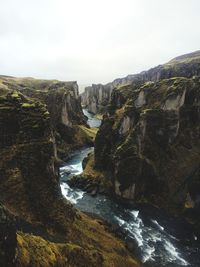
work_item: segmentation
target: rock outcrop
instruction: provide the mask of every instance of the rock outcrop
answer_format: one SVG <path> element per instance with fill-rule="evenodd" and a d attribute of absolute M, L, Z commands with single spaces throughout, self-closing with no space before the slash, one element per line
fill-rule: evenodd
<path fill-rule="evenodd" d="M 81 102 L 84 107 L 87 108 L 88 111 L 94 114 L 100 113 L 104 112 L 106 107 L 110 101 L 113 88 L 112 84 L 103 85 L 101 84 L 94 84 L 91 86 L 86 87 L 84 92 L 81 95 Z"/>
<path fill-rule="evenodd" d="M 16 231 L 15 221 L 14 216 L 12 216 L 0 203 L 0 265 L 3 266 L 14 266 L 16 249 L 17 244 Z"/>
<path fill-rule="evenodd" d="M 69 155 L 71 151 L 86 144 L 90 144 L 94 141 L 86 134 L 86 131 L 83 131 L 84 127 L 88 128 L 84 115 L 81 108 L 80 99 L 78 91 L 78 86 L 76 82 L 62 82 L 55 80 L 39 80 L 31 78 L 0 77 L 0 88 L 7 90 L 12 90 L 22 93 L 30 98 L 37 100 L 41 102 L 47 106 L 48 111 L 50 114 L 51 129 L 53 133 L 55 140 L 57 151 L 55 148 L 55 153 L 56 157 L 61 159 L 65 158 Z"/>
<path fill-rule="evenodd" d="M 45 105 L 40 102 L 29 99 L 22 94 L 14 91 L 0 97 L 0 146 L 1 150 L 0 157 L 0 189 L 1 201 L 12 208 L 13 212 L 18 214 L 22 218 L 36 222 L 38 217 L 51 225 L 59 225 L 60 216 L 56 216 L 55 211 L 63 213 L 63 219 L 69 215 L 65 206 L 58 200 L 62 197 L 58 189 L 58 181 L 59 183 L 58 170 L 55 163 L 53 144 L 53 138 L 50 125 L 50 117 Z M 70 207 L 69 211 L 72 218 L 75 216 L 75 212 Z"/>
<path fill-rule="evenodd" d="M 174 212 L 196 213 L 194 217 L 196 222 L 199 220 L 199 216 L 200 204 L 199 200 L 200 192 L 200 179 L 199 175 L 200 157 L 200 51 L 186 56 L 179 57 L 166 64 L 134 76 L 135 81 L 125 85 L 119 86 L 113 90 L 111 100 L 107 109 L 107 115 L 104 115 L 103 121 L 97 135 L 95 143 L 95 168 L 99 171 L 109 171 L 112 173 L 110 180 L 113 186 L 113 192 L 121 199 L 130 202 L 147 202 Z"/>
<path fill-rule="evenodd" d="M 82 105 L 86 107 L 90 112 L 95 113 L 101 113 L 107 110 L 107 106 L 108 106 L 111 100 L 111 96 L 114 89 L 120 86 L 130 85 L 141 84 L 148 81 L 152 81 L 155 82 L 160 80 L 169 78 L 174 77 L 187 77 L 189 78 L 196 75 L 200 75 L 200 70 L 199 61 L 200 51 L 196 51 L 196 52 L 177 57 L 167 63 L 163 65 L 160 65 L 151 69 L 147 71 L 144 71 L 138 74 L 134 74 L 121 78 L 116 79 L 112 82 L 105 85 L 99 84 L 94 84 L 91 86 L 85 88 L 85 92 L 81 94 L 81 99 Z"/>
<path fill-rule="evenodd" d="M 73 208 L 73 206 L 63 198 L 61 192 L 59 184 L 58 167 L 55 160 L 54 149 L 55 146 L 52 128 L 52 120 L 45 104 L 37 98 L 28 97 L 17 90 L 13 82 L 14 89 L 6 88 L 5 83 L 0 90 L 0 202 L 0 265 L 6 267 L 15 266 L 19 267 L 26 266 L 78 266 L 119 266 L 139 266 L 126 249 L 123 243 L 106 230 L 103 223 L 89 217 Z"/>

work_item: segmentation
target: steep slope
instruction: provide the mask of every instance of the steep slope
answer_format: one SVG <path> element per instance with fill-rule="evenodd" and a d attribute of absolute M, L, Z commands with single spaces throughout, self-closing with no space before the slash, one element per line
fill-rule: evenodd
<path fill-rule="evenodd" d="M 199 224 L 200 204 L 199 206 L 200 185 L 200 75 L 200 52 L 196 52 L 191 54 L 182 56 L 174 59 L 167 64 L 155 68 L 134 76 L 136 80 L 128 84 L 119 86 L 113 89 L 112 96 L 107 109 L 107 114 L 103 116 L 103 121 L 96 138 L 95 143 L 95 160 L 93 173 L 102 172 L 109 172 L 110 178 L 112 185 L 112 192 L 121 199 L 132 203 L 139 202 L 147 202 L 160 207 L 167 209 L 176 214 L 184 213 L 195 223 Z"/>
<path fill-rule="evenodd" d="M 111 96 L 113 89 L 119 86 L 127 85 L 132 84 L 143 83 L 147 81 L 157 81 L 161 79 L 169 78 L 174 77 L 186 77 L 190 78 L 196 75 L 200 75 L 200 50 L 192 53 L 180 56 L 172 60 L 165 64 L 158 66 L 147 71 L 144 71 L 138 74 L 129 75 L 123 78 L 116 79 L 112 82 L 105 85 L 100 84 L 96 85 L 94 84 L 91 86 L 85 88 L 85 92 L 81 95 L 82 101 L 82 105 L 86 107 L 90 112 L 95 113 L 102 112 L 106 110 L 108 105 L 111 100 Z"/>
<path fill-rule="evenodd" d="M 19 92 L 5 89 L 0 91 L 0 199 L 1 203 L 0 208 L 0 260 L 1 266 L 43 266 L 139 266 L 126 249 L 124 244 L 107 231 L 105 225 L 85 215 L 74 209 L 70 203 L 63 199 L 59 184 L 58 167 L 55 163 L 54 150 L 55 146 L 50 116 L 44 104 L 34 99 L 30 99 Z"/>
<path fill-rule="evenodd" d="M 96 139 L 95 146 L 95 160 L 96 166 L 104 169 L 113 166 L 114 187 L 115 193 L 121 197 L 138 201 L 147 199 L 155 204 L 159 201 L 159 204 L 165 206 L 171 204 L 184 205 L 189 188 L 184 184 L 188 177 L 197 169 L 200 162 L 199 152 L 200 148 L 199 138 L 200 130 L 199 124 L 200 114 L 199 106 L 200 102 L 200 79 L 174 78 L 169 79 L 165 79 L 159 82 L 149 82 L 134 90 L 130 87 L 130 93 L 126 102 L 120 105 L 113 100 L 112 105 L 112 115 L 105 117 Z M 113 95 L 117 94 L 115 100 L 119 100 L 125 88 L 120 88 Z M 126 95 L 128 90 L 126 87 Z"/>
<path fill-rule="evenodd" d="M 0 86 L 1 90 L 14 90 L 20 92 L 29 97 L 38 100 L 43 103 L 47 105 L 47 108 L 50 114 L 51 129 L 54 133 L 57 150 L 55 153 L 59 158 L 63 158 L 67 157 L 70 152 L 76 148 L 82 146 L 86 144 L 91 144 L 92 140 L 82 129 L 82 127 L 88 127 L 80 104 L 80 100 L 78 92 L 78 86 L 76 82 L 62 82 L 55 80 L 41 80 L 30 78 L 22 78 L 8 77 L 0 76 Z"/>
<path fill-rule="evenodd" d="M 104 112 L 104 110 L 106 106 L 109 102 L 111 98 L 111 94 L 113 89 L 113 86 L 110 84 L 106 85 L 98 84 L 94 84 L 91 86 L 86 87 L 84 92 L 81 95 L 81 102 L 84 107 L 88 109 L 88 111 L 95 114 Z"/>

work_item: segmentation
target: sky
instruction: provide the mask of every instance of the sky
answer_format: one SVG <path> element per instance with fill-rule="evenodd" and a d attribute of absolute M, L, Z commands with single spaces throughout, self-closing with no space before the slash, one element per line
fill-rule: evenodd
<path fill-rule="evenodd" d="M 31 77 L 48 79 L 75 80 L 82 86 L 94 83 L 107 83 L 117 78 L 136 73 L 166 62 L 179 55 L 195 51 L 200 49 L 200 34 L 199 30 L 200 20 L 200 0 L 194 0 L 16 0 L 0 0 L 0 74 L 21 77 Z"/>

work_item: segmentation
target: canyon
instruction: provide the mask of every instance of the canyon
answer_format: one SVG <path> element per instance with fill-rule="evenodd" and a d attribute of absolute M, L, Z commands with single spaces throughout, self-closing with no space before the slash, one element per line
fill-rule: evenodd
<path fill-rule="evenodd" d="M 199 230 L 199 203 L 200 189 L 199 185 L 200 147 L 200 58 L 200 51 L 192 53 L 175 58 L 167 63 L 138 74 L 125 77 L 104 86 L 86 88 L 82 96 L 83 105 L 94 113 L 101 113 L 103 105 L 104 113 L 102 124 L 97 134 L 93 159 L 87 159 L 93 171 L 88 172 L 88 166 L 83 174 L 82 180 L 90 178 L 91 183 L 95 183 L 93 177 L 101 187 L 104 183 L 108 187 L 105 191 L 110 192 L 122 201 L 130 203 L 149 203 L 169 211 L 174 214 L 184 214 Z M 101 93 L 109 86 L 109 98 Z M 74 183 L 78 185 L 79 181 L 75 179 Z M 94 109 L 94 98 L 97 104 Z M 95 176 L 95 172 L 102 173 Z"/>
<path fill-rule="evenodd" d="M 200 107 L 200 50 L 173 59 L 167 63 L 143 72 L 118 79 L 105 85 L 95 84 L 86 88 L 80 96 L 77 82 L 66 82 L 55 80 L 45 80 L 0 76 L 0 266 L 44 266 L 101 267 L 172 266 L 188 266 L 197 267 L 200 261 L 198 257 L 200 234 Z M 181 248 L 187 259 L 182 258 Z"/>
<path fill-rule="evenodd" d="M 104 85 L 105 84 L 94 84 L 85 88 L 85 91 L 81 95 L 82 105 L 87 108 L 89 112 L 96 113 L 100 113 L 105 111 L 107 106 L 111 102 L 111 98 L 113 90 L 118 87 L 127 85 L 132 84 L 134 85 L 144 83 L 149 81 L 156 82 L 160 80 L 169 78 L 174 77 L 185 77 L 190 78 L 196 75 L 199 75 L 200 70 L 199 67 L 199 51 L 197 51 L 192 53 L 180 56 L 175 58 L 171 60 L 167 63 L 153 68 L 147 71 L 143 71 L 138 74 L 132 74 L 125 77 L 116 79 L 113 81 Z"/>
<path fill-rule="evenodd" d="M 102 221 L 92 218 L 76 209 L 62 196 L 59 179 L 59 167 L 72 151 L 81 146 L 93 143 L 92 137 L 87 134 L 89 127 L 86 123 L 86 119 L 81 108 L 77 84 L 73 82 L 66 82 L 39 80 L 28 78 L 19 78 L 0 76 L 0 83 L 0 187 L 0 266 L 11 266 L 140 266 L 125 246 L 124 242 L 118 239 L 107 227 Z"/>

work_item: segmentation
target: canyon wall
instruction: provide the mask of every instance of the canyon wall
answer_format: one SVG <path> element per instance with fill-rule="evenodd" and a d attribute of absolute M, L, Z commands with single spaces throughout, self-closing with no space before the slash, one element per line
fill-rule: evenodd
<path fill-rule="evenodd" d="M 81 95 L 81 102 L 83 106 L 84 107 L 90 112 L 94 114 L 104 112 L 106 107 L 110 101 L 113 88 L 114 87 L 110 84 L 105 85 L 99 84 L 94 84 L 91 86 L 86 87 L 84 92 Z"/>
<path fill-rule="evenodd" d="M 56 146 L 60 144 L 55 142 L 56 138 L 54 134 L 59 131 L 57 123 L 61 123 L 71 128 L 80 123 L 85 123 L 80 106 L 76 100 L 78 96 L 72 92 L 69 97 L 69 89 L 66 93 L 66 88 L 53 88 L 46 92 L 41 89 L 41 81 L 29 79 L 25 82 L 15 78 L 1 78 L 0 85 L 0 265 L 6 267 L 15 266 L 19 267 L 26 266 L 81 266 L 139 266 L 127 250 L 123 243 L 106 230 L 106 226 L 78 211 L 67 201 L 62 196 L 59 181 L 58 165 L 55 155 Z M 68 105 L 79 107 L 80 113 L 71 114 Z M 32 91 L 37 90 L 37 96 Z"/>
<path fill-rule="evenodd" d="M 144 71 L 138 74 L 134 74 L 121 78 L 116 79 L 112 82 L 104 85 L 100 84 L 93 84 L 92 86 L 86 87 L 84 92 L 81 95 L 81 99 L 82 105 L 86 107 L 90 112 L 95 113 L 102 113 L 107 110 L 107 106 L 108 106 L 111 100 L 111 96 L 114 89 L 120 86 L 123 86 L 131 84 L 135 85 L 136 84 L 141 84 L 148 81 L 153 81 L 155 82 L 161 80 L 159 79 L 164 79 L 174 77 L 187 77 L 189 78 L 196 75 L 199 75 L 200 71 L 199 62 L 199 56 L 200 52 L 199 51 L 178 57 L 173 59 L 167 63 L 153 68 L 147 71 Z"/>
<path fill-rule="evenodd" d="M 174 59 L 167 64 L 152 69 L 147 72 L 132 76 L 136 80 L 128 84 L 118 86 L 113 89 L 112 96 L 107 109 L 107 114 L 103 116 L 103 120 L 95 141 L 95 158 L 94 169 L 105 172 L 106 171 L 110 173 L 110 180 L 112 184 L 112 190 L 117 197 L 130 203 L 149 203 L 169 210 L 176 213 L 184 212 L 193 218 L 195 222 L 199 223 L 200 197 L 200 179 L 199 175 L 200 157 L 200 52 L 196 52 L 191 54 L 182 56 Z"/>
<path fill-rule="evenodd" d="M 81 127 L 88 127 L 81 107 L 79 94 L 78 90 L 78 86 L 76 82 L 62 82 L 55 80 L 50 81 L 48 80 L 40 80 L 28 78 L 0 77 L 0 86 L 5 90 L 10 90 L 19 91 L 25 95 L 31 98 L 39 101 L 46 105 L 50 116 L 51 129 L 53 133 L 53 137 L 55 140 L 55 154 L 58 159 L 62 159 L 66 158 L 73 150 L 82 146 L 86 144 L 90 145 L 92 142 L 91 138 L 85 134 Z"/>

